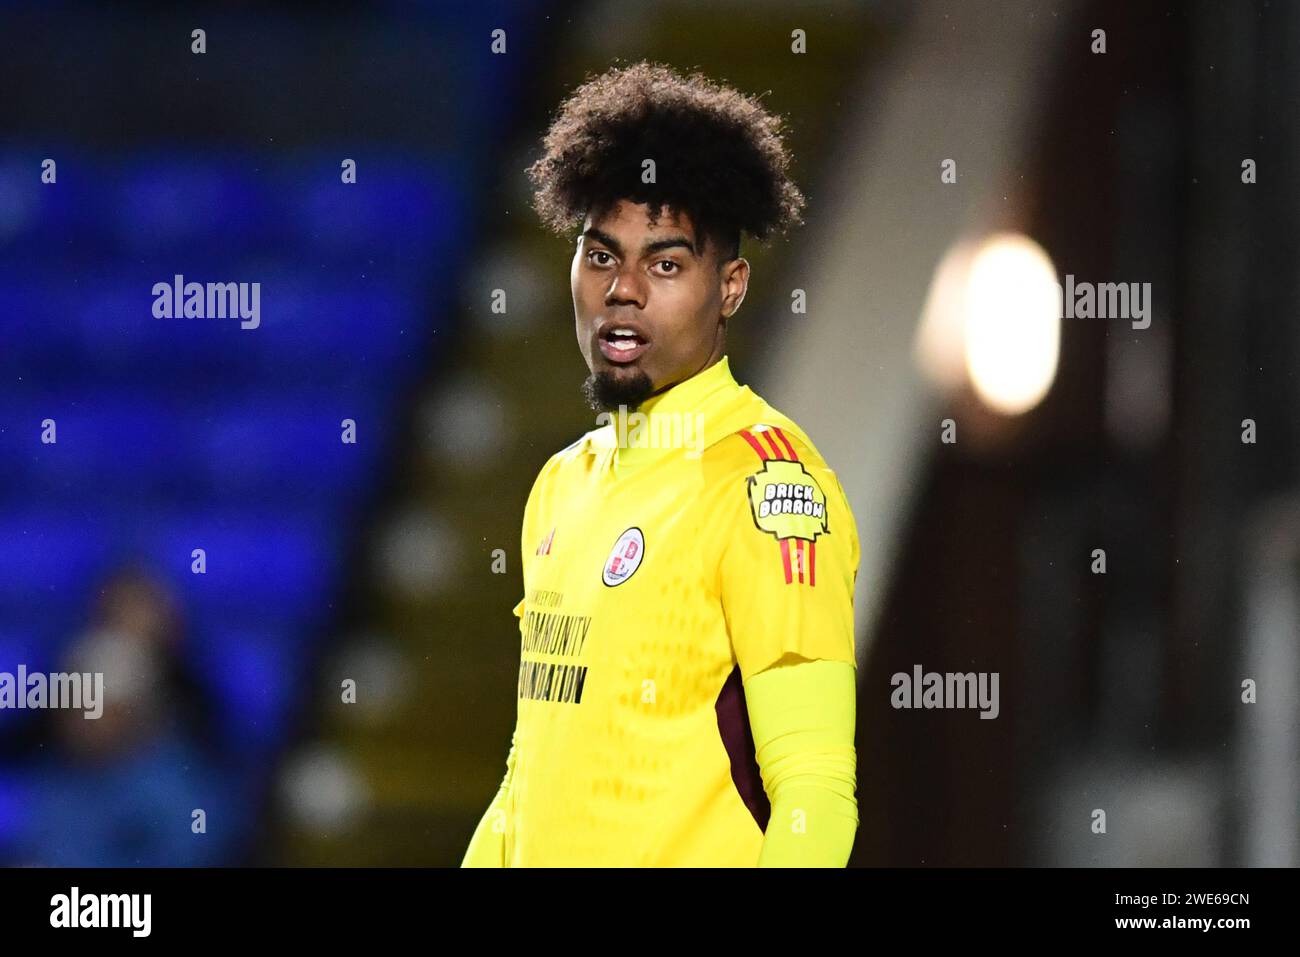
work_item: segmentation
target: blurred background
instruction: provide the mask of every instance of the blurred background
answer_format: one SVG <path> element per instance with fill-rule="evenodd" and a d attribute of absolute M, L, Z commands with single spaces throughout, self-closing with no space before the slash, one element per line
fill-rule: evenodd
<path fill-rule="evenodd" d="M 1300 865 L 1300 625 L 1299 230 L 1300 6 L 1265 2 L 768 2 L 392 3 L 0 3 L 0 671 L 103 671 L 107 696 L 99 722 L 71 712 L 0 710 L 0 863 L 15 865 L 455 865 L 500 781 L 515 715 L 520 522 L 527 492 L 545 459 L 595 425 L 578 391 L 586 372 L 573 337 L 568 245 L 539 228 L 524 175 L 556 106 L 586 75 L 645 57 L 731 83 L 785 117 L 808 224 L 770 249 L 745 241 L 754 279 L 728 344 L 733 371 L 806 429 L 841 479 L 859 523 L 859 832 L 854 865 Z M 262 322 L 153 317 L 153 285 L 185 280 L 260 282 Z M 999 673 L 1000 712 L 893 709 L 891 675 L 924 671 Z M 1139 284 L 1146 317 L 1062 318 L 1043 290 L 1071 282 Z"/>

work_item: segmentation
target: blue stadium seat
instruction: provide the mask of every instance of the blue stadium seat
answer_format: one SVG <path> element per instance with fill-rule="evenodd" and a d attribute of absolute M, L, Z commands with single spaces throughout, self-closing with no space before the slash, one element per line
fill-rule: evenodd
<path fill-rule="evenodd" d="M 36 179 L 41 149 L 0 153 L 0 496 L 0 671 L 21 664 L 50 670 L 91 621 L 95 594 L 107 575 L 129 563 L 144 564 L 175 592 L 184 618 L 188 654 L 218 695 L 233 754 L 259 755 L 281 744 L 312 674 L 315 642 L 337 615 L 347 540 L 394 442 L 400 402 L 446 338 L 447 316 L 435 308 L 454 297 L 458 260 L 475 168 L 463 154 L 429 157 L 361 150 L 356 186 L 339 182 L 341 147 L 269 159 L 251 154 L 150 152 L 115 159 L 59 146 L 59 185 L 43 188 Z M 155 318 L 153 286 L 178 274 L 190 282 L 260 282 L 261 326 L 242 330 L 239 318 Z M 57 444 L 40 443 L 41 421 L 57 422 Z M 357 443 L 341 442 L 341 420 L 356 420 Z M 206 549 L 206 574 L 190 572 L 194 548 Z M 0 717 L 0 736 L 16 723 Z"/>
<path fill-rule="evenodd" d="M 391 429 L 389 418 L 379 413 L 380 404 L 370 395 L 352 397 L 329 392 L 316 395 L 272 393 L 245 395 L 218 414 L 193 424 L 201 459 L 201 470 L 196 475 L 212 501 L 310 503 L 323 510 L 354 502 L 378 463 Z M 355 443 L 344 443 L 342 423 L 346 418 L 355 421 Z"/>
<path fill-rule="evenodd" d="M 159 515 L 146 527 L 134 529 L 135 547 L 177 587 L 186 605 L 202 621 L 221 622 L 235 615 L 263 620 L 313 621 L 324 613 L 339 562 L 339 528 L 333 516 L 292 517 L 279 510 L 257 512 L 241 509 Z M 204 549 L 207 570 L 201 575 L 192 572 L 194 549 Z"/>
<path fill-rule="evenodd" d="M 259 753 L 279 741 L 299 708 L 305 680 L 313 673 L 284 634 L 253 629 L 213 627 L 189 656 L 205 678 L 218 702 L 217 715 L 220 729 L 229 741 L 228 753 L 251 757 L 249 747 Z"/>

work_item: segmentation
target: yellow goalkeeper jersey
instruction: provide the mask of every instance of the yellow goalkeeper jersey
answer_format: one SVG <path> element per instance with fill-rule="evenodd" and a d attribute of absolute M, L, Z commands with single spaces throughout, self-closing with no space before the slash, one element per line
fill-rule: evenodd
<path fill-rule="evenodd" d="M 742 683 L 789 655 L 855 664 L 853 593 L 860 552 L 855 523 L 839 481 L 798 426 L 733 377 L 725 358 L 644 403 L 632 414 L 613 413 L 601 426 L 551 457 L 537 477 L 526 504 L 522 530 L 524 597 L 515 608 L 521 636 L 516 726 L 504 799 L 504 861 L 507 866 L 755 866 L 771 809 L 756 762 Z"/>

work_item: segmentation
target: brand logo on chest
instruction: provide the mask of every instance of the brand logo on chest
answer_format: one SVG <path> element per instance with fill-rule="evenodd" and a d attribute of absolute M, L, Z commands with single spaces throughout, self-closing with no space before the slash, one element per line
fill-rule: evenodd
<path fill-rule="evenodd" d="M 604 565 L 602 580 L 606 586 L 612 587 L 623 583 L 637 570 L 644 556 L 645 546 L 643 533 L 639 528 L 633 527 L 628 529 L 619 536 Z"/>

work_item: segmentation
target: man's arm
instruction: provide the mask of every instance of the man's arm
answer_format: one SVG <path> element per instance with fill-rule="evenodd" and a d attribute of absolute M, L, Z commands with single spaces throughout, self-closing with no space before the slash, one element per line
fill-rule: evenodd
<path fill-rule="evenodd" d="M 857 824 L 855 728 L 856 682 L 853 600 L 859 553 L 856 525 L 838 479 L 801 435 L 781 428 L 754 427 L 719 447 L 724 499 L 720 510 L 726 539 L 718 561 L 718 582 L 729 635 L 741 674 L 758 763 L 772 809 L 758 866 L 844 866 L 851 852 Z"/>
<path fill-rule="evenodd" d="M 461 867 L 505 867 L 505 837 L 508 824 L 507 815 L 509 792 L 515 764 L 516 752 L 513 734 L 512 743 L 508 754 L 506 772 L 496 795 L 479 822 L 462 861 Z"/>
<path fill-rule="evenodd" d="M 844 867 L 850 856 L 857 828 L 855 725 L 856 671 L 853 665 L 843 661 L 811 660 L 788 654 L 775 666 L 750 677 L 744 684 L 749 719 L 755 742 L 756 756 L 772 809 L 758 863 L 760 867 Z"/>

